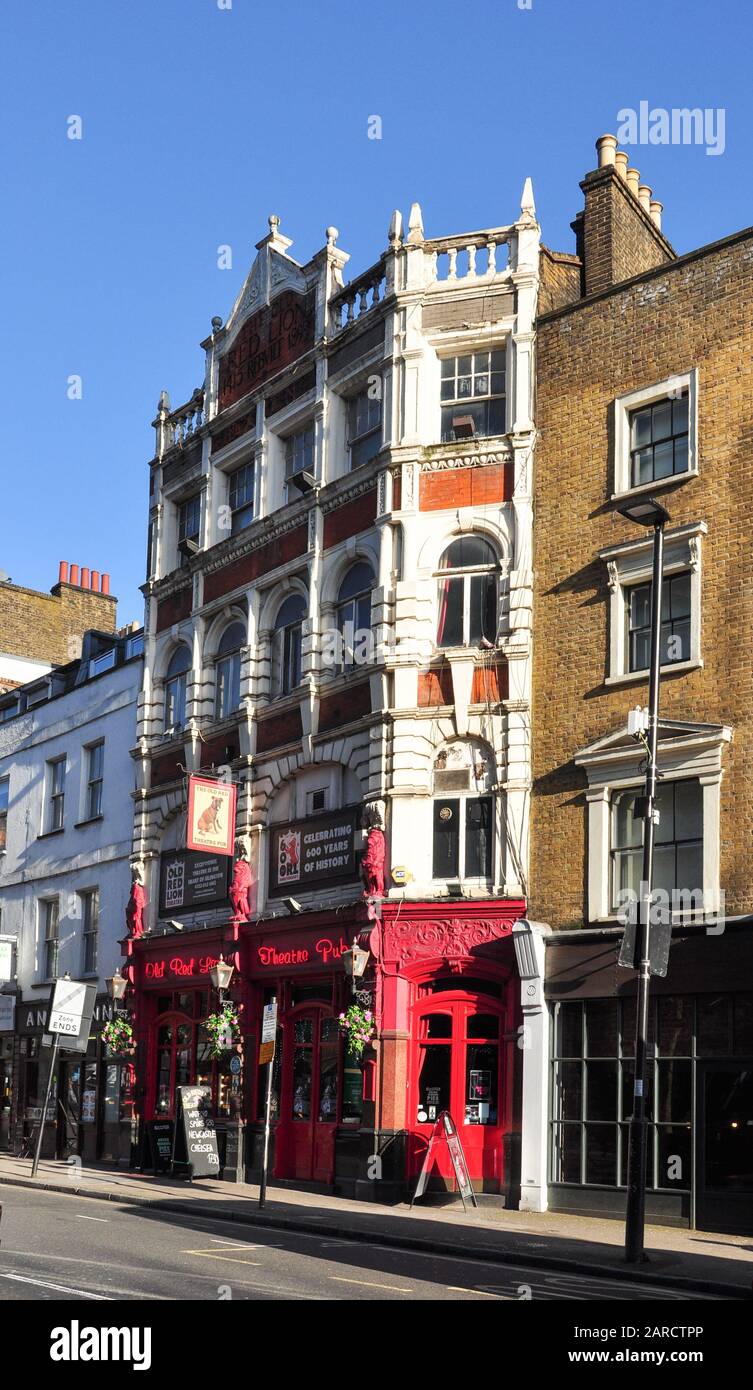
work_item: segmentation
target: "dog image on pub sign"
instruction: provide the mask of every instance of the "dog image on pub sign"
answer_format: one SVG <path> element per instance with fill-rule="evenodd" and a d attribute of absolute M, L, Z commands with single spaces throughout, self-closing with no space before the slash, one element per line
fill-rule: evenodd
<path fill-rule="evenodd" d="M 187 846 L 191 850 L 208 851 L 232 855 L 234 842 L 236 789 L 232 784 L 191 776 L 189 786 Z"/>

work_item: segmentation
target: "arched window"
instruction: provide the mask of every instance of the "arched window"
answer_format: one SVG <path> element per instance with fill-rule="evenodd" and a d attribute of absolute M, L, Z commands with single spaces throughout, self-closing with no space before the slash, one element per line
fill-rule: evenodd
<path fill-rule="evenodd" d="M 181 645 L 173 654 L 167 669 L 165 683 L 164 726 L 166 732 L 182 728 L 185 723 L 187 674 L 191 665 L 191 655 L 187 646 Z"/>
<path fill-rule="evenodd" d="M 337 628 L 340 635 L 340 663 L 343 670 L 353 667 L 354 663 L 364 664 L 371 659 L 371 594 L 374 584 L 374 572 L 367 562 L 358 562 L 348 570 L 340 586 L 336 614 Z"/>
<path fill-rule="evenodd" d="M 273 686 L 276 693 L 285 694 L 289 693 L 301 683 L 302 623 L 307 611 L 305 601 L 300 595 L 294 594 L 285 600 L 277 614 L 273 643 Z"/>
<path fill-rule="evenodd" d="M 245 631 L 242 623 L 236 622 L 228 626 L 221 637 L 217 652 L 215 672 L 215 719 L 224 719 L 239 708 L 240 700 L 240 649 L 245 640 Z"/>
<path fill-rule="evenodd" d="M 487 646 L 496 645 L 498 618 L 498 579 L 499 561 L 491 544 L 480 536 L 471 534 L 454 540 L 442 555 L 439 568 L 437 645 L 443 648 L 480 645 Z"/>
<path fill-rule="evenodd" d="M 494 773 L 492 757 L 486 754 L 481 745 L 470 742 L 457 742 L 440 750 L 434 761 L 433 780 L 433 879 L 445 881 L 476 879 L 487 881 L 493 877 L 493 799 Z"/>

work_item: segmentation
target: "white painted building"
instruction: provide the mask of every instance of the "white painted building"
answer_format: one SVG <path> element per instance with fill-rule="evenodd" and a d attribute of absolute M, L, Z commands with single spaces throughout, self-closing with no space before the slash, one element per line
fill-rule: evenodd
<path fill-rule="evenodd" d="M 39 1088 L 46 1080 L 41 1026 L 54 979 L 65 974 L 94 983 L 104 1005 L 105 981 L 121 962 L 125 907 L 130 890 L 131 800 L 137 698 L 141 683 L 143 640 L 141 632 L 120 636 L 88 631 L 80 659 L 58 668 L 0 698 L 0 936 L 13 944 L 15 983 L 15 1024 L 6 1004 L 0 1045 L 5 1095 L 13 1095 L 12 1115 L 5 1114 L 4 1142 L 20 1146 L 40 1108 Z M 118 1106 L 116 1066 L 98 1068 L 97 1048 L 85 1062 L 80 1058 L 61 1063 L 57 1092 L 68 1107 L 71 1133 L 61 1134 L 56 1115 L 45 1144 L 94 1156 L 94 1131 L 111 1122 Z M 79 1125 L 93 1141 L 79 1149 Z"/>

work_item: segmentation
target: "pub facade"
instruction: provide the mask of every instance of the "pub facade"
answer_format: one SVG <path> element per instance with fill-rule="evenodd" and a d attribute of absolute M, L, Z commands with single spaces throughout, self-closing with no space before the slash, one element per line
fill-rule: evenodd
<path fill-rule="evenodd" d="M 540 1200 L 546 1127 L 538 1113 L 545 1038 L 540 1007 L 540 933 L 525 923 L 530 767 L 532 346 L 540 240 L 529 182 L 515 222 L 477 232 L 429 238 L 416 203 L 407 222 L 393 213 L 386 248 L 372 268 L 346 283 L 337 229 L 327 228 L 325 246 L 304 265 L 294 260 L 275 216 L 226 323 L 216 317 L 206 341 L 203 385 L 176 411 L 161 394 L 151 472 L 144 678 L 137 733 L 132 866 L 137 890 L 126 947 L 142 1127 L 174 1118 L 176 1087 L 201 1081 L 211 1086 L 225 1168 L 235 1173 L 240 1127 L 246 1174 L 258 1173 L 264 1092 L 257 1061 L 263 1005 L 276 998 L 279 1027 L 272 1091 L 274 1181 L 312 1182 L 377 1201 L 399 1198 L 416 1175 L 436 1119 L 450 1110 L 465 1145 L 474 1186 L 512 1201 L 526 1183 L 531 1203 Z M 188 779 L 192 775 L 237 789 L 233 858 L 187 849 Z M 230 1059 L 213 1061 L 204 1021 L 218 1003 L 209 973 L 220 956 L 235 967 L 226 997 L 236 1009 L 240 1036 Z M 346 1046 L 340 1019 L 356 1000 L 374 1030 L 359 1058 Z M 536 1111 L 526 1177 L 521 1178 L 521 1116 L 526 1087 Z M 369 956 L 356 986 L 343 967 L 355 940 Z M 535 1047 L 520 1045 L 524 1015 L 534 1018 Z M 433 1181 L 451 1187 L 451 1171 L 440 1158 Z"/>

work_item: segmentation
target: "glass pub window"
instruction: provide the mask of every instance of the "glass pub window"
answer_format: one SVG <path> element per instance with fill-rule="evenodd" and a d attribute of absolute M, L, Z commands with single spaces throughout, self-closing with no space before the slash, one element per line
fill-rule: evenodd
<path fill-rule="evenodd" d="M 178 509 L 178 542 L 190 540 L 198 543 L 200 534 L 201 496 L 197 493 L 180 503 Z M 179 558 L 182 565 L 188 564 L 188 557 L 181 552 Z"/>
<path fill-rule="evenodd" d="M 466 535 L 452 542 L 442 555 L 439 568 L 437 645 L 442 648 L 461 646 L 475 646 L 484 641 L 490 644 L 496 644 L 498 611 L 497 603 L 498 559 L 493 547 L 482 536 Z"/>
<path fill-rule="evenodd" d="M 9 777 L 4 777 L 0 779 L 0 852 L 6 848 L 7 836 L 7 824 L 9 801 Z"/>
<path fill-rule="evenodd" d="M 249 525 L 253 519 L 254 463 L 246 463 L 232 473 L 229 479 L 229 489 L 228 493 L 231 512 L 231 534 L 235 535 Z"/>
<path fill-rule="evenodd" d="M 187 646 L 180 646 L 171 657 L 167 670 L 165 684 L 164 727 L 166 732 L 182 728 L 185 722 L 187 675 L 192 658 Z"/>
<path fill-rule="evenodd" d="M 373 397 L 367 389 L 348 402 L 348 444 L 351 470 L 369 462 L 381 449 L 381 396 Z"/>
<path fill-rule="evenodd" d="M 52 831 L 62 829 L 64 822 L 65 778 L 66 764 L 65 756 L 48 763 L 49 791 L 48 817 L 46 829 Z"/>
<path fill-rule="evenodd" d="M 87 751 L 87 786 L 85 814 L 87 819 L 93 819 L 102 815 L 103 768 L 104 740 L 90 746 Z"/>
<path fill-rule="evenodd" d="M 675 399 L 666 399 L 633 411 L 630 415 L 631 485 L 635 487 L 685 472 L 688 468 L 688 394 Z"/>
<path fill-rule="evenodd" d="M 471 417 L 474 436 L 485 437 L 504 434 L 505 428 L 505 353 L 503 348 L 443 359 L 441 363 L 441 441 L 449 441 L 461 436 L 456 435 L 457 420 Z"/>
<path fill-rule="evenodd" d="M 554 1182 L 603 1186 L 624 1186 L 626 1179 L 628 1125 L 632 1103 L 635 1000 L 595 999 L 556 1005 L 553 1035 L 552 1177 Z M 647 1102 L 649 1129 L 647 1180 L 649 1188 L 686 1191 L 690 1186 L 691 1144 L 691 1086 L 693 1011 L 693 996 L 672 996 L 651 1002 L 649 1017 L 649 1088 Z"/>
<path fill-rule="evenodd" d="M 703 790 L 698 780 L 658 783 L 657 806 L 661 817 L 655 833 L 654 868 L 654 887 L 670 894 L 683 892 L 701 894 L 703 887 Z M 642 867 L 643 822 L 632 814 L 636 797 L 642 794 L 639 790 L 625 790 L 614 794 L 612 802 L 612 906 L 617 907 L 619 891 L 630 889 L 635 893 L 639 892 Z"/>
<path fill-rule="evenodd" d="M 492 817 L 493 813 L 492 796 L 472 797 L 435 798 L 433 817 L 433 877 L 438 880 L 449 880 L 461 878 L 479 878 L 490 879 L 492 875 Z"/>
<path fill-rule="evenodd" d="M 662 587 L 660 657 L 662 664 L 690 660 L 691 581 L 688 572 L 664 578 Z M 629 672 L 648 670 L 650 663 L 651 609 L 651 582 L 630 588 L 627 592 L 628 644 Z"/>
<path fill-rule="evenodd" d="M 219 643 L 215 679 L 215 718 L 224 719 L 240 707 L 240 649 L 244 642 L 246 636 L 242 623 L 233 623 L 225 630 Z"/>
<path fill-rule="evenodd" d="M 96 972 L 97 966 L 97 957 L 99 914 L 99 894 L 97 889 L 92 889 L 81 894 L 82 916 L 82 968 L 84 974 L 92 974 Z"/>
<path fill-rule="evenodd" d="M 301 472 L 314 473 L 314 426 L 309 426 L 287 438 L 285 445 L 287 492 L 287 501 L 293 500 L 301 495 L 297 488 L 291 485 L 290 480 Z"/>
<path fill-rule="evenodd" d="M 59 939 L 59 902 L 56 898 L 43 901 L 42 905 L 44 938 L 44 979 L 53 979 L 57 977 L 58 969 Z"/>
<path fill-rule="evenodd" d="M 306 610 L 305 602 L 300 595 L 291 595 L 282 605 L 277 616 L 273 641 L 274 686 L 277 693 L 288 694 L 300 684 L 302 671 L 302 625 Z"/>

